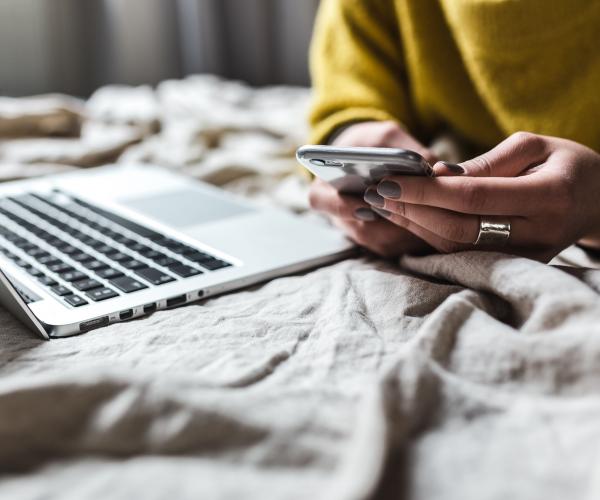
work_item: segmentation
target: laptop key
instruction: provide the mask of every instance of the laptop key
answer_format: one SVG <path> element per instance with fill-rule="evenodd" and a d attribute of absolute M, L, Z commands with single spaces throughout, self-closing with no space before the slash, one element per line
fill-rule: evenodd
<path fill-rule="evenodd" d="M 111 279 L 122 276 L 125 274 L 113 268 L 109 268 L 98 270 L 96 273 L 98 276 L 104 279 Z"/>
<path fill-rule="evenodd" d="M 124 235 L 120 234 L 114 238 L 115 241 L 130 248 L 133 245 L 138 244 L 137 240 L 134 240 Z"/>
<path fill-rule="evenodd" d="M 169 248 L 174 248 L 180 245 L 181 245 L 181 243 L 175 240 L 168 238 L 165 237 L 154 241 L 156 244 L 171 249 Z"/>
<path fill-rule="evenodd" d="M 70 295 L 72 292 L 67 287 L 60 285 L 56 285 L 58 286 L 52 286 L 51 291 L 57 295 L 62 296 Z"/>
<path fill-rule="evenodd" d="M 13 238 L 12 244 L 19 248 L 20 248 L 30 243 L 29 242 L 27 239 L 26 239 L 22 237 L 18 237 L 14 239 Z"/>
<path fill-rule="evenodd" d="M 87 243 L 87 245 L 95 249 L 105 246 L 105 243 L 96 239 L 89 239 Z"/>
<path fill-rule="evenodd" d="M 169 267 L 169 270 L 178 275 L 185 278 L 197 275 L 202 274 L 202 271 L 187 265 L 182 264 L 179 264 Z"/>
<path fill-rule="evenodd" d="M 110 220 L 141 236 L 154 240 L 162 237 L 162 235 L 130 220 L 104 209 L 95 206 L 78 199 L 74 199 L 76 203 Z"/>
<path fill-rule="evenodd" d="M 45 234 L 45 231 L 38 227 L 26 227 L 26 229 L 36 236 L 38 236 L 42 234 Z"/>
<path fill-rule="evenodd" d="M 195 249 L 175 240 L 167 239 L 163 240 L 160 240 L 156 243 L 167 248 L 173 252 L 178 254 L 191 253 L 195 251 Z"/>
<path fill-rule="evenodd" d="M 152 251 L 152 248 L 149 247 L 141 243 L 136 242 L 136 243 L 128 247 L 131 250 L 135 252 L 142 253 L 142 254 L 145 252 Z"/>
<path fill-rule="evenodd" d="M 51 287 L 55 286 L 59 284 L 53 279 L 45 275 L 43 275 L 38 277 L 38 279 L 43 285 Z"/>
<path fill-rule="evenodd" d="M 148 267 L 148 268 L 141 269 L 136 271 L 136 274 L 155 285 L 159 285 L 174 281 L 175 279 L 155 268 Z"/>
<path fill-rule="evenodd" d="M 213 258 L 213 259 L 205 261 L 199 262 L 199 265 L 209 270 L 213 271 L 227 267 L 231 267 L 231 264 L 224 261 L 218 260 L 220 259 Z"/>
<path fill-rule="evenodd" d="M 140 282 L 128 276 L 124 276 L 110 280 L 111 284 L 118 288 L 122 291 L 126 293 L 131 293 L 140 290 L 148 288 L 147 286 Z"/>
<path fill-rule="evenodd" d="M 169 267 L 173 265 L 181 264 L 181 262 L 177 260 L 170 257 L 162 257 L 164 258 L 155 259 L 154 262 L 159 265 L 165 267 Z"/>
<path fill-rule="evenodd" d="M 88 291 L 93 289 L 98 288 L 103 286 L 102 283 L 90 278 L 72 283 L 73 286 L 77 289 L 81 291 Z"/>
<path fill-rule="evenodd" d="M 81 240 L 85 239 L 87 236 L 88 235 L 78 230 L 71 230 L 73 231 L 69 231 L 69 233 L 72 237 L 76 239 Z"/>
<path fill-rule="evenodd" d="M 94 301 L 100 301 L 112 298 L 117 297 L 119 294 L 113 290 L 107 287 L 101 287 L 103 288 L 98 288 L 90 291 L 85 294 Z"/>
<path fill-rule="evenodd" d="M 115 248 L 109 245 L 102 245 L 95 249 L 97 252 L 107 255 L 118 253 L 119 251 Z"/>
<path fill-rule="evenodd" d="M 72 294 L 65 297 L 64 298 L 65 302 L 66 302 L 72 306 L 77 307 L 84 305 L 89 303 L 86 300 L 79 296 L 74 294 Z"/>
<path fill-rule="evenodd" d="M 148 249 L 140 252 L 139 253 L 145 257 L 151 259 L 156 259 L 160 258 L 167 257 L 166 255 L 153 249 L 149 248 Z"/>
<path fill-rule="evenodd" d="M 60 276 L 64 281 L 71 282 L 79 281 L 90 278 L 87 275 L 81 272 L 76 270 L 77 271 L 71 271 L 60 274 Z"/>
<path fill-rule="evenodd" d="M 49 265 L 48 264 L 47 269 L 51 272 L 59 274 L 63 273 L 72 272 L 76 271 L 73 267 L 68 264 L 64 262 L 60 262 L 55 264 Z"/>
<path fill-rule="evenodd" d="M 127 269 L 131 270 L 135 270 L 143 268 L 148 267 L 146 264 L 140 261 L 134 259 L 130 259 L 125 261 L 120 262 L 120 265 Z"/>
<path fill-rule="evenodd" d="M 71 255 L 70 256 L 71 259 L 77 262 L 84 262 L 86 261 L 93 260 L 92 256 L 84 252 L 78 252 Z"/>
<path fill-rule="evenodd" d="M 132 257 L 131 256 L 123 253 L 122 252 L 118 252 L 113 254 L 108 255 L 109 258 L 117 262 L 120 262 L 128 260 Z"/>
<path fill-rule="evenodd" d="M 81 264 L 88 269 L 92 271 L 97 271 L 108 267 L 110 266 L 106 263 L 102 261 L 97 260 L 93 260 L 84 262 Z"/>
<path fill-rule="evenodd" d="M 62 243 L 64 242 L 61 239 L 54 237 L 51 238 L 50 237 L 47 241 L 48 244 L 54 247 L 56 247 Z"/>
<path fill-rule="evenodd" d="M 62 263 L 62 261 L 53 255 L 48 254 L 46 255 L 41 257 L 37 257 L 36 259 L 40 264 L 48 266 Z"/>
<path fill-rule="evenodd" d="M 171 251 L 178 254 L 182 255 L 188 253 L 194 253 L 195 249 L 191 247 L 181 244 L 174 248 L 170 248 Z"/>
<path fill-rule="evenodd" d="M 61 239 L 57 238 L 56 237 L 54 246 L 59 249 L 61 249 L 64 247 L 70 246 L 70 244 Z"/>
<path fill-rule="evenodd" d="M 36 248 L 38 248 L 37 245 L 34 244 L 28 241 L 27 241 L 22 244 L 16 246 L 25 252 L 26 252 L 29 250 Z"/>
<path fill-rule="evenodd" d="M 48 254 L 46 251 L 36 246 L 36 247 L 30 249 L 25 252 L 28 255 L 36 259 L 39 255 L 40 256 Z"/>
<path fill-rule="evenodd" d="M 204 260 L 208 260 L 214 258 L 208 254 L 207 254 L 203 252 L 197 251 L 193 253 L 184 254 L 185 258 L 193 262 L 200 262 Z"/>
<path fill-rule="evenodd" d="M 195 254 L 199 252 L 197 249 L 192 247 L 186 246 L 183 252 L 181 253 L 185 256 L 189 255 L 190 254 Z M 201 251 L 200 253 L 202 253 Z"/>
<path fill-rule="evenodd" d="M 44 275 L 43 272 L 38 269 L 34 267 L 32 267 L 26 270 L 31 275 L 35 277 L 40 277 Z"/>
<path fill-rule="evenodd" d="M 17 266 L 18 264 L 18 266 L 26 269 L 30 267 L 30 263 L 22 259 L 19 258 L 14 261 Z"/>
<path fill-rule="evenodd" d="M 65 245 L 64 245 L 57 247 L 62 253 L 69 255 L 75 254 L 80 252 L 80 250 L 74 246 L 69 244 Z"/>
<path fill-rule="evenodd" d="M 115 239 L 121 236 L 122 236 L 122 234 L 118 232 L 111 229 L 109 229 L 103 233 L 109 238 L 114 239 Z"/>
<path fill-rule="evenodd" d="M 96 241 L 98 241 L 94 238 L 90 236 L 87 235 L 81 238 L 80 237 L 80 241 L 84 243 L 86 245 L 91 246 L 91 244 L 95 244 Z"/>
<path fill-rule="evenodd" d="M 13 242 L 17 241 L 22 238 L 21 237 L 15 233 L 10 233 L 5 236 L 5 237 L 9 242 Z"/>

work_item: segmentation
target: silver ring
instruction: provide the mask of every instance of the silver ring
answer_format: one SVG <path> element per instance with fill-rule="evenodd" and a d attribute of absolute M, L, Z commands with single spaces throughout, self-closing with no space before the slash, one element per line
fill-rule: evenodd
<path fill-rule="evenodd" d="M 511 222 L 507 219 L 493 218 L 488 218 L 480 217 L 480 226 L 477 239 L 474 244 L 475 246 L 490 245 L 502 246 L 506 244 L 510 236 L 511 228 Z"/>

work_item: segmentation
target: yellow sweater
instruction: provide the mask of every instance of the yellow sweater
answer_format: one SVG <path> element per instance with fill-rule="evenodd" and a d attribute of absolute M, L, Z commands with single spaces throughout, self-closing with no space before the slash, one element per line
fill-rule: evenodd
<path fill-rule="evenodd" d="M 393 119 L 403 123 L 410 131 L 425 140 L 444 129 L 451 129 L 479 147 L 491 147 L 514 131 L 523 130 L 572 139 L 600 151 L 600 0 L 322 0 L 311 49 L 311 68 L 315 93 L 311 117 L 312 143 L 324 142 L 337 127 L 355 121 Z"/>

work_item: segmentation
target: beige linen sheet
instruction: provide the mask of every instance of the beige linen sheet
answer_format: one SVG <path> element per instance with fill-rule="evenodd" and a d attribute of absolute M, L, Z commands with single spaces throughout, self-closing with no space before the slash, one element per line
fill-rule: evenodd
<path fill-rule="evenodd" d="M 552 266 L 501 254 L 470 252 L 452 255 L 405 259 L 397 264 L 366 257 L 349 260 L 297 276 L 280 278 L 264 285 L 68 339 L 46 342 L 35 339 L 3 309 L 0 317 L 0 499 L 16 499 L 334 499 L 435 499 L 594 500 L 600 497 L 600 271 L 592 257 L 571 248 Z M 138 161 L 166 160 L 172 143 L 173 169 L 218 181 L 228 189 L 252 196 L 260 203 L 277 203 L 302 211 L 306 186 L 291 157 L 303 121 L 297 114 L 278 130 L 279 110 L 260 124 L 260 114 L 294 105 L 303 110 L 309 96 L 300 88 L 256 92 L 237 84 L 198 77 L 159 86 L 155 114 L 137 112 L 137 121 L 113 115 L 110 123 L 141 128 L 143 139 L 120 155 Z M 209 110 L 222 84 L 227 105 L 232 119 Z M 255 154 L 249 159 L 236 149 L 236 139 Z M 160 116 L 160 132 L 142 120 Z M 99 122 L 109 113 L 97 98 Z M 104 89 L 116 96 L 136 89 Z"/>

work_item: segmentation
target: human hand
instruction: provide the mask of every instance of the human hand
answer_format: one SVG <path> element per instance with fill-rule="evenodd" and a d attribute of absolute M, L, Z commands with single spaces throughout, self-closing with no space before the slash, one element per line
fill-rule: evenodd
<path fill-rule="evenodd" d="M 563 139 L 520 132 L 511 136 L 487 153 L 461 164 L 465 174 L 457 176 L 442 163 L 435 165 L 436 178 L 425 178 L 398 176 L 386 178 L 375 188 L 370 188 L 365 197 L 371 205 L 379 208 L 389 221 L 412 232 L 441 252 L 450 252 L 473 249 L 479 232 L 480 216 L 498 216 L 510 219 L 511 233 L 506 247 L 475 247 L 479 249 L 501 250 L 547 262 L 565 248 L 576 242 L 600 249 L 600 154 L 580 144 Z"/>
<path fill-rule="evenodd" d="M 398 148 L 411 150 L 417 152 L 433 165 L 437 160 L 430 150 L 423 145 L 398 123 L 393 121 L 371 121 L 369 122 L 360 122 L 349 126 L 342 131 L 331 144 L 335 146 L 350 147 L 367 147 Z"/>
<path fill-rule="evenodd" d="M 383 219 L 373 211 L 368 203 L 358 196 L 340 194 L 336 189 L 326 182 L 317 179 L 312 183 L 309 195 L 310 204 L 313 208 L 326 214 L 335 226 L 341 229 L 353 241 L 386 258 L 392 258 L 407 253 L 413 254 L 431 252 L 431 247 L 407 230 Z M 430 161 L 435 162 L 433 155 L 398 124 L 394 122 L 362 122 L 350 126 L 340 133 L 332 144 L 336 146 L 353 147 L 391 147 L 409 149 L 418 152 Z"/>
<path fill-rule="evenodd" d="M 406 253 L 415 254 L 430 252 L 432 248 L 409 231 L 378 216 L 363 199 L 357 196 L 340 194 L 331 184 L 316 178 L 312 183 L 309 195 L 310 204 L 315 210 L 325 213 L 334 225 L 340 229 L 354 242 L 385 258 L 394 258 Z"/>

